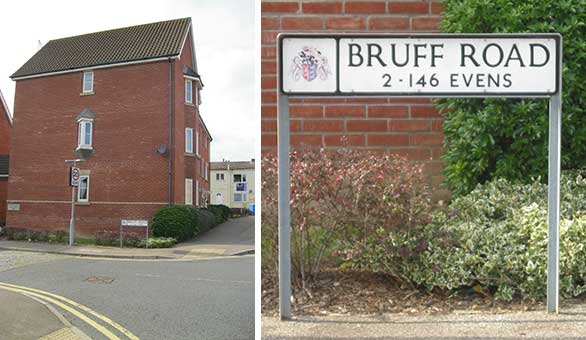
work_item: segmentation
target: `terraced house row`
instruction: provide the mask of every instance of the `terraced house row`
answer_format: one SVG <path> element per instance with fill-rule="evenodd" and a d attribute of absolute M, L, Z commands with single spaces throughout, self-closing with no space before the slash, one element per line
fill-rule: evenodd
<path fill-rule="evenodd" d="M 45 45 L 10 77 L 16 82 L 15 101 L 11 135 L 7 201 L 6 218 L 7 227 L 37 230 L 65 230 L 69 227 L 71 195 L 67 159 L 80 158 L 80 183 L 75 197 L 77 237 L 94 237 L 97 232 L 118 230 L 122 220 L 150 220 L 154 211 L 166 205 L 178 204 L 205 205 L 209 200 L 210 134 L 200 113 L 203 83 L 198 71 L 191 18 L 184 18 L 52 40 Z M 0 140 L 0 171 L 3 163 L 6 141 Z"/>

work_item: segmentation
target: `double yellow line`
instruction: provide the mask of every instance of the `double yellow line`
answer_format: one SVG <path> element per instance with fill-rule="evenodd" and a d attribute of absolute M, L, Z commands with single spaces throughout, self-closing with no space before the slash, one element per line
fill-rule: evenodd
<path fill-rule="evenodd" d="M 109 318 L 98 313 L 88 307 L 64 297 L 51 293 L 36 289 L 0 282 L 0 289 L 4 289 L 10 291 L 35 297 L 60 308 L 70 313 L 101 333 L 110 340 L 123 340 L 113 333 L 107 328 L 103 326 L 79 311 L 80 310 L 85 312 L 117 330 L 124 335 L 127 339 L 134 340 L 141 340 L 122 326 Z"/>

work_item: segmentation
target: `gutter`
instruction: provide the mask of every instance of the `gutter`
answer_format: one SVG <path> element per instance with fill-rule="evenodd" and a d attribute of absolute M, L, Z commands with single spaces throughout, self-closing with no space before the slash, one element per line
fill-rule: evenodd
<path fill-rule="evenodd" d="M 169 142 L 168 151 L 168 190 L 169 200 L 168 205 L 171 206 L 173 205 L 173 198 L 174 194 L 173 187 L 173 168 L 174 146 L 174 141 L 173 136 L 174 126 L 173 122 L 174 116 L 174 59 L 169 57 L 169 96 L 168 101 L 169 99 L 168 135 L 168 144 Z"/>

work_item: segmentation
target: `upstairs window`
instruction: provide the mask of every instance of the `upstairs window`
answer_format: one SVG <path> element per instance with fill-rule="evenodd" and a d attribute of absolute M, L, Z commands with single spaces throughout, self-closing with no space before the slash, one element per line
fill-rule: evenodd
<path fill-rule="evenodd" d="M 246 182 L 246 174 L 234 174 L 233 176 L 233 180 L 235 183 L 242 182 Z"/>
<path fill-rule="evenodd" d="M 82 92 L 85 94 L 89 93 L 93 93 L 93 85 L 94 75 L 93 71 L 85 71 L 83 74 L 83 87 Z"/>
<path fill-rule="evenodd" d="M 192 81 L 190 80 L 185 80 L 185 102 L 188 103 L 192 104 L 193 103 L 192 86 Z"/>
<path fill-rule="evenodd" d="M 191 128 L 186 128 L 185 131 L 185 152 L 188 153 L 193 153 L 193 129 Z"/>
<path fill-rule="evenodd" d="M 196 141 L 196 155 L 199 156 L 200 156 L 199 149 L 199 133 L 196 129 L 195 143 Z"/>
<path fill-rule="evenodd" d="M 224 173 L 216 173 L 216 180 L 219 181 L 224 181 Z"/>
<path fill-rule="evenodd" d="M 89 200 L 89 176 L 87 175 L 81 175 L 79 181 L 79 185 L 77 193 L 77 201 L 80 202 L 88 202 Z"/>
<path fill-rule="evenodd" d="M 92 149 L 93 120 L 85 118 L 78 119 L 79 126 L 78 131 L 78 149 Z"/>

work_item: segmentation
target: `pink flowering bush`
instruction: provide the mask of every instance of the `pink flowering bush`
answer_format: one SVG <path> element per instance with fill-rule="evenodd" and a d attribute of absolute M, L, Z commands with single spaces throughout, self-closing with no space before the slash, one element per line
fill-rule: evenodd
<path fill-rule="evenodd" d="M 377 155 L 354 149 L 341 148 L 336 150 L 306 149 L 291 152 L 291 206 L 292 228 L 291 236 L 292 256 L 292 277 L 295 284 L 302 287 L 318 273 L 324 264 L 354 263 L 359 264 L 369 256 L 368 247 L 373 241 L 373 235 L 384 238 L 387 231 L 412 232 L 415 227 L 427 222 L 430 204 L 428 188 L 425 183 L 421 165 L 413 163 L 399 156 Z M 265 275 L 276 275 L 278 263 L 277 157 L 269 156 L 264 158 L 262 166 L 262 257 Z"/>

